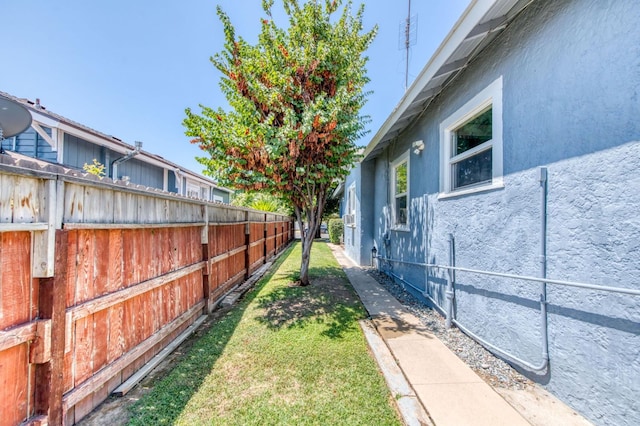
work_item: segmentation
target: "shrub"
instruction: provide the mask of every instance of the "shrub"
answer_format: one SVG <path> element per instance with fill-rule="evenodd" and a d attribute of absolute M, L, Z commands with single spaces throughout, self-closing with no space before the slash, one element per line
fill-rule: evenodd
<path fill-rule="evenodd" d="M 105 165 L 104 165 L 96 160 L 98 159 L 93 159 L 93 163 L 89 164 L 85 163 L 83 167 L 83 170 L 87 173 L 100 177 L 104 177 L 105 175 Z"/>
<path fill-rule="evenodd" d="M 334 244 L 340 244 L 340 239 L 343 233 L 343 223 L 342 219 L 331 219 L 328 223 L 328 229 L 330 242 Z"/>

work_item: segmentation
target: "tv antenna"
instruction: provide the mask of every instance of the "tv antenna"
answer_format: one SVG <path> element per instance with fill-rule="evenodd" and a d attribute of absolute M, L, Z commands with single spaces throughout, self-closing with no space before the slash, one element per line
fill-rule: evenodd
<path fill-rule="evenodd" d="M 418 23 L 417 15 L 411 15 L 411 0 L 408 0 L 408 13 L 406 18 L 400 22 L 399 35 L 399 50 L 405 49 L 406 53 L 405 76 L 405 92 L 408 88 L 409 58 L 410 47 L 416 44 L 417 40 L 417 21 Z"/>

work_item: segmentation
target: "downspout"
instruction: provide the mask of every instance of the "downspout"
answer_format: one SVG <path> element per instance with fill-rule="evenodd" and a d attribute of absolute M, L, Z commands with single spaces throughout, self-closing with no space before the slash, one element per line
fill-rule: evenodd
<path fill-rule="evenodd" d="M 382 237 L 385 250 L 385 254 L 387 257 L 391 257 L 390 248 L 390 229 L 392 226 L 393 220 L 392 207 L 390 203 L 390 164 L 389 162 L 390 156 L 389 152 L 392 146 L 386 147 L 385 177 L 385 199 L 386 197 L 385 204 L 387 211 L 385 218 L 385 229 Z"/>
<path fill-rule="evenodd" d="M 174 173 L 176 176 L 176 186 L 178 195 L 184 195 L 182 194 L 183 182 L 183 176 L 181 171 L 179 168 L 175 168 L 177 169 L 174 169 Z"/>
<path fill-rule="evenodd" d="M 454 317 L 452 321 L 459 329 L 490 350 L 509 361 L 531 371 L 538 373 L 545 371 L 548 367 L 549 363 L 548 332 L 547 297 L 546 287 L 547 283 L 543 281 L 540 284 L 540 302 L 541 328 L 542 360 L 540 365 L 533 365 L 506 352 L 489 343 L 473 333 L 460 324 Z M 547 277 L 546 249 L 547 227 L 547 190 L 548 184 L 546 167 L 539 168 L 539 180 L 542 191 L 541 198 L 540 237 L 540 270 L 541 278 L 546 279 Z"/>
<path fill-rule="evenodd" d="M 449 268 L 447 276 L 447 285 L 445 294 L 447 303 L 446 306 L 446 318 L 445 327 L 450 329 L 452 325 L 453 317 L 454 289 L 453 285 L 454 281 L 454 270 Z M 449 247 L 449 266 L 455 267 L 454 242 L 454 237 L 452 233 L 449 233 L 447 238 Z"/>
<path fill-rule="evenodd" d="M 112 180 L 118 180 L 118 165 L 123 163 L 129 160 L 135 156 L 139 154 L 143 143 L 139 141 L 135 141 L 135 148 L 133 151 L 129 151 L 125 156 L 120 158 L 116 160 L 112 163 Z"/>
<path fill-rule="evenodd" d="M 540 235 L 540 270 L 541 278 L 546 279 L 547 277 L 546 241 L 547 237 L 547 203 L 548 175 L 546 167 L 540 167 L 540 185 L 542 190 L 541 199 L 541 212 Z M 540 299 L 541 321 L 542 352 L 543 358 L 543 369 L 547 367 L 549 359 L 548 338 L 547 292 L 546 289 L 547 283 L 543 281 L 540 285 Z"/>

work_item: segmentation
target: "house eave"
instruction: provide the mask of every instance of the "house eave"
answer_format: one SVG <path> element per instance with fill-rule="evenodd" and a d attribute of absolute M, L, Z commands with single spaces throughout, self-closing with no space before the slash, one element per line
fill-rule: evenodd
<path fill-rule="evenodd" d="M 135 146 L 130 145 L 115 137 L 101 132 L 67 118 L 42 107 L 38 108 L 35 103 L 0 91 L 0 96 L 16 101 L 25 107 L 31 114 L 34 122 L 53 128 L 57 128 L 68 134 L 84 139 L 92 143 L 109 149 L 124 155 L 135 149 Z M 181 166 L 166 159 L 159 155 L 142 150 L 139 155 L 135 158 L 148 164 L 169 170 L 179 170 L 190 179 L 230 194 L 235 192 L 231 189 L 218 186 L 215 181 L 190 170 L 185 169 Z"/>
<path fill-rule="evenodd" d="M 398 136 L 422 115 L 432 101 L 467 65 L 482 50 L 505 28 L 514 17 L 534 0 L 473 0 L 463 13 L 441 44 L 364 150 L 363 161 L 375 158 Z"/>

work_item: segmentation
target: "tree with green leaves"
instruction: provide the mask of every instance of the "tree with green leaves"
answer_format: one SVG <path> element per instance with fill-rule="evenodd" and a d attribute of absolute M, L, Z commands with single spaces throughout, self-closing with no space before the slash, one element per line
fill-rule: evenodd
<path fill-rule="evenodd" d="M 83 170 L 87 173 L 100 177 L 104 177 L 105 175 L 105 166 L 94 158 L 92 162 L 92 164 L 84 163 L 83 168 Z"/>
<path fill-rule="evenodd" d="M 235 193 L 232 201 L 231 202 L 232 205 L 246 207 L 262 211 L 273 212 L 284 215 L 292 215 L 292 210 L 287 202 L 269 193 L 250 191 L 241 191 Z"/>
<path fill-rule="evenodd" d="M 320 224 L 332 183 L 345 177 L 357 158 L 356 141 L 364 135 L 367 118 L 359 114 L 366 100 L 364 87 L 367 82 L 365 52 L 375 36 L 377 27 L 364 32 L 363 23 L 364 4 L 354 11 L 350 0 L 340 11 L 342 0 L 317 0 L 300 3 L 296 0 L 282 0 L 290 25 L 286 28 L 279 28 L 274 21 L 272 11 L 274 0 L 262 0 L 265 13 L 257 43 L 253 45 L 238 36 L 228 16 L 218 6 L 217 13 L 224 27 L 225 41 L 224 50 L 210 59 L 222 74 L 220 86 L 231 108 L 227 111 L 202 106 L 201 115 L 186 109 L 185 132 L 210 156 L 197 158 L 221 184 L 245 190 L 269 192 L 290 200 L 300 229 L 308 223 L 308 231 L 302 237 L 302 256 L 299 285 L 309 285 L 309 257 L 314 235 Z"/>

